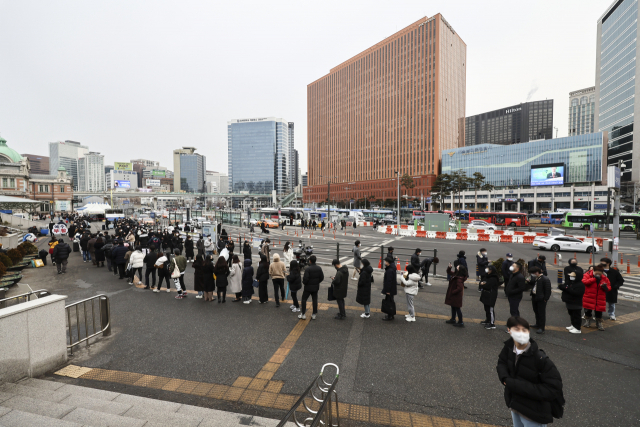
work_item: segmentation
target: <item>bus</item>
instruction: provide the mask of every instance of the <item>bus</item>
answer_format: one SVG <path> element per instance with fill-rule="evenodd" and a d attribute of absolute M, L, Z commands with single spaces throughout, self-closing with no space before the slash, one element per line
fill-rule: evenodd
<path fill-rule="evenodd" d="M 384 219 L 390 217 L 395 217 L 397 211 L 393 210 L 376 209 L 374 210 L 363 210 L 361 211 L 365 217 L 368 217 L 376 219 Z"/>
<path fill-rule="evenodd" d="M 477 220 L 481 220 L 498 225 L 511 226 L 517 227 L 522 226 L 529 226 L 527 214 L 516 212 L 469 212 L 469 221 Z"/>
<path fill-rule="evenodd" d="M 425 213 L 429 214 L 436 213 L 444 213 L 448 214 L 452 218 L 450 219 L 455 219 L 455 215 L 453 211 L 424 211 L 414 210 L 412 213 L 412 219 L 417 219 L 421 220 L 425 218 Z"/>
<path fill-rule="evenodd" d="M 592 222 L 597 229 L 613 229 L 613 215 L 608 216 L 608 226 L 604 227 L 607 220 L 607 216 L 601 212 L 565 212 L 562 224 L 563 227 L 572 228 L 580 228 L 584 230 L 589 230 Z M 640 214 L 621 214 L 619 220 L 619 229 L 622 231 L 636 231 L 636 226 L 640 221 Z"/>
<path fill-rule="evenodd" d="M 546 224 L 551 224 L 560 225 L 562 222 L 565 216 L 565 212 L 554 212 L 550 213 L 542 213 L 541 216 L 541 223 Z"/>

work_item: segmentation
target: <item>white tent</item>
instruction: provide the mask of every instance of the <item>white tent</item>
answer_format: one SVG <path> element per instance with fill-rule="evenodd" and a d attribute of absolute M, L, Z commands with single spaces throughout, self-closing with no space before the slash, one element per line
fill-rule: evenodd
<path fill-rule="evenodd" d="M 104 203 L 91 203 L 76 209 L 77 212 L 81 214 L 85 214 L 89 215 L 94 214 L 105 214 L 105 210 L 111 209 L 111 205 Z"/>

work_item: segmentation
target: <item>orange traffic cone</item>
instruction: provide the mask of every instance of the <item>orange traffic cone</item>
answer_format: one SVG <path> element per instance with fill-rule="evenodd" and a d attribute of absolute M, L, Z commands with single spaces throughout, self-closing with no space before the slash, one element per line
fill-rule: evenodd
<path fill-rule="evenodd" d="M 382 258 L 380 258 L 378 266 L 379 269 L 382 269 Z"/>
<path fill-rule="evenodd" d="M 623 253 L 620 253 L 620 262 L 622 266 L 624 264 Z"/>
<path fill-rule="evenodd" d="M 406 272 L 409 264 L 409 263 L 407 260 L 405 266 L 405 270 Z"/>
<path fill-rule="evenodd" d="M 397 266 L 396 266 L 398 271 L 400 271 L 401 268 L 399 258 L 397 261 Z"/>
<path fill-rule="evenodd" d="M 554 265 L 557 265 L 557 253 L 554 253 Z"/>
<path fill-rule="evenodd" d="M 590 252 L 589 265 L 593 264 L 592 263 L 592 255 Z M 640 264 L 640 261 L 639 262 Z"/>
<path fill-rule="evenodd" d="M 631 270 L 630 269 L 630 260 L 628 257 L 627 262 L 627 274 L 630 274 Z"/>

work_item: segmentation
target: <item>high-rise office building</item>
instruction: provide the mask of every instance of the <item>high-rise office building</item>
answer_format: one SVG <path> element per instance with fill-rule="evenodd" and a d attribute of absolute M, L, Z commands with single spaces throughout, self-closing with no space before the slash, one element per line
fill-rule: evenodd
<path fill-rule="evenodd" d="M 105 189 L 106 178 L 104 164 L 104 155 L 94 152 L 90 152 L 83 155 L 78 161 L 78 187 L 79 191 L 104 191 Z"/>
<path fill-rule="evenodd" d="M 302 186 L 305 187 L 307 187 L 308 183 L 308 176 L 307 174 L 303 174 L 301 177 Z"/>
<path fill-rule="evenodd" d="M 569 93 L 569 99 L 568 137 L 590 133 L 594 133 L 595 96 L 595 86 Z"/>
<path fill-rule="evenodd" d="M 295 161 L 296 161 L 297 151 L 294 147 L 294 122 L 289 122 L 288 125 L 289 147 L 289 152 L 287 169 L 289 173 L 289 189 L 292 190 L 295 186 L 296 173 L 297 169 Z"/>
<path fill-rule="evenodd" d="M 636 106 L 640 107 L 640 97 L 636 96 L 636 82 L 639 78 L 637 62 L 638 20 L 638 0 L 616 0 L 606 10 L 597 23 L 595 105 L 595 131 L 609 131 L 609 141 L 607 165 L 617 165 L 620 159 L 627 166 L 622 170 L 621 181 L 632 181 L 637 182 L 640 178 L 640 167 L 633 167 L 633 153 L 640 153 L 640 140 L 634 131 L 634 119 Z"/>
<path fill-rule="evenodd" d="M 294 149 L 293 151 L 292 164 L 292 171 L 291 171 L 294 177 L 292 181 L 292 183 L 293 187 L 291 188 L 298 186 L 300 184 L 299 175 L 299 155 L 298 150 Z"/>
<path fill-rule="evenodd" d="M 145 169 L 159 169 L 159 162 L 145 159 L 134 159 L 130 161 L 132 164 L 132 169 L 137 173 L 138 179 L 138 187 L 144 187 L 146 182 L 144 179 L 144 173 Z"/>
<path fill-rule="evenodd" d="M 484 144 L 493 144 L 506 145 L 553 138 L 553 99 L 541 101 L 527 102 L 476 115 L 465 118 L 465 146 Z"/>
<path fill-rule="evenodd" d="M 257 118 L 249 119 L 232 120 L 228 122 L 228 157 L 229 189 L 232 193 L 247 192 L 254 194 L 270 194 L 274 189 L 278 195 L 287 194 L 290 190 L 290 182 L 291 176 L 289 169 L 291 153 L 289 131 L 289 122 L 278 118 Z"/>
<path fill-rule="evenodd" d="M 196 147 L 184 147 L 180 149 L 173 150 L 174 170 L 174 192 L 180 192 L 197 193 L 205 191 L 206 171 L 206 157 L 202 155 L 195 153 Z"/>
<path fill-rule="evenodd" d="M 50 171 L 49 166 L 49 157 L 30 154 L 22 154 L 22 156 L 28 158 L 30 166 L 30 173 L 34 174 L 49 175 Z"/>
<path fill-rule="evenodd" d="M 327 196 L 327 182 L 331 180 L 331 198 L 337 200 L 349 198 L 393 198 L 396 194 L 396 171 L 413 177 L 415 188 L 406 191 L 407 195 L 419 196 L 428 192 L 438 173 L 441 152 L 463 144 L 466 88 L 466 45 L 452 27 L 441 15 L 421 19 L 330 70 L 328 74 L 308 85 L 307 90 L 308 119 L 307 156 L 309 186 L 304 189 L 304 203 L 325 201 Z"/>
<path fill-rule="evenodd" d="M 72 176 L 74 190 L 78 191 L 78 159 L 90 151 L 87 146 L 83 146 L 81 143 L 67 140 L 68 141 L 53 142 L 49 143 L 49 170 L 51 175 L 57 174 L 59 167 L 64 167 L 68 175 Z"/>

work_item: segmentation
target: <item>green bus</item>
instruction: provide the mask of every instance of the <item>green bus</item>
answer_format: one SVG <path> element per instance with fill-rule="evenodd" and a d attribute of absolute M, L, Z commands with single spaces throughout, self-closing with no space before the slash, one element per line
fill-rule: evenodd
<path fill-rule="evenodd" d="M 590 225 L 592 222 L 597 229 L 612 229 L 613 219 L 612 215 L 608 215 L 608 226 L 605 226 L 607 216 L 602 212 L 577 212 L 566 212 L 562 224 L 563 227 L 572 228 L 578 228 L 586 230 L 590 229 Z M 632 214 L 627 213 L 620 215 L 619 226 L 620 230 L 625 231 L 635 231 L 637 223 L 640 223 L 640 214 Z"/>

